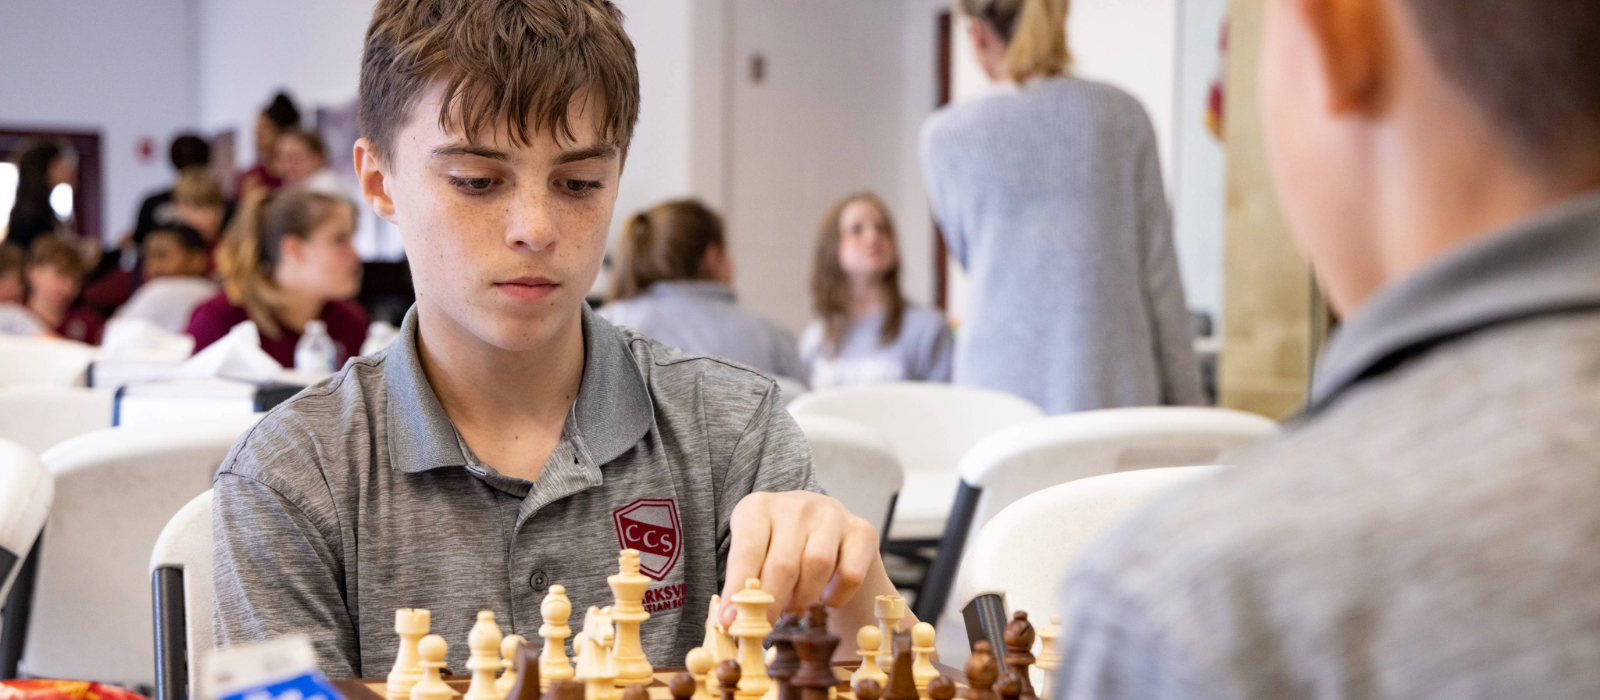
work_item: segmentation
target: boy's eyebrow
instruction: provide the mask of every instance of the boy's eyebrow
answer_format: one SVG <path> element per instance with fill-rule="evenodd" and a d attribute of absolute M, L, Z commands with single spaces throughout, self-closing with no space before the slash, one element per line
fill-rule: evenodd
<path fill-rule="evenodd" d="M 512 159 L 510 154 L 505 152 L 486 147 L 469 144 L 458 144 L 436 147 L 432 152 L 433 157 L 447 157 L 465 155 L 481 157 L 499 161 L 508 162 Z"/>
<path fill-rule="evenodd" d="M 604 143 L 580 149 L 564 152 L 556 157 L 553 162 L 554 166 L 591 159 L 609 159 L 615 157 L 618 152 L 616 144 Z"/>

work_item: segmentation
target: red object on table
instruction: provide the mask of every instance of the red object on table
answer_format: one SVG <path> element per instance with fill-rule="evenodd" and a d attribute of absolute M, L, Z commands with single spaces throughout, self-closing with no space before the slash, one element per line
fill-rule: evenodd
<path fill-rule="evenodd" d="M 45 679 L 0 680 L 0 700 L 149 700 L 140 694 L 113 686 L 93 682 Z"/>

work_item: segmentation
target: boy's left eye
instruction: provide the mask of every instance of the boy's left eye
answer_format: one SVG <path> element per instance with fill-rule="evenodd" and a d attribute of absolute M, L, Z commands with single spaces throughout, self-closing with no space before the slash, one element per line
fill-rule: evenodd
<path fill-rule="evenodd" d="M 564 179 L 557 182 L 559 187 L 569 194 L 576 195 L 586 194 L 592 190 L 598 189 L 601 185 L 600 181 L 595 181 L 571 179 Z"/>

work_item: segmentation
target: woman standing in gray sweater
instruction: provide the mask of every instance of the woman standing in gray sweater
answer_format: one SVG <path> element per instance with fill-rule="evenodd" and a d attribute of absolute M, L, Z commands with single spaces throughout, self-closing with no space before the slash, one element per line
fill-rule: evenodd
<path fill-rule="evenodd" d="M 1153 127 L 1137 100 L 1116 88 L 1063 75 L 1070 60 L 1065 37 L 1066 0 L 961 0 L 980 62 L 992 79 L 1009 84 L 993 94 L 943 108 L 925 123 L 921 140 L 924 174 L 932 204 L 950 250 L 972 278 L 970 302 L 958 336 L 955 383 L 1001 390 L 1029 398 L 1051 414 L 1122 406 L 1199 404 L 1203 400 L 1189 319 L 1177 264 Z"/>

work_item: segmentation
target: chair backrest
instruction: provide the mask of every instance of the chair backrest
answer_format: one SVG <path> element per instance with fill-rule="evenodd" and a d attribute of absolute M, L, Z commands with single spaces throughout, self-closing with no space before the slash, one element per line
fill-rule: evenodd
<path fill-rule="evenodd" d="M 1148 469 L 1096 476 L 1061 484 L 1019 499 L 1000 512 L 973 536 L 956 580 L 952 601 L 960 601 L 957 610 L 975 597 L 987 593 L 1003 593 L 1006 609 L 1027 611 L 1038 626 L 1058 612 L 1060 587 L 1065 573 L 1090 543 L 1159 493 L 1189 481 L 1213 474 L 1222 467 L 1203 466 Z M 942 664 L 960 664 L 970 655 L 959 613 L 942 616 L 939 649 Z"/>
<path fill-rule="evenodd" d="M 1220 408 L 1184 407 L 1147 407 L 1098 410 L 1056 416 L 1009 428 L 988 437 L 963 456 L 959 468 L 962 482 L 980 490 L 970 529 L 981 529 L 995 514 L 1021 498 L 1051 486 L 1098 475 L 1146 469 L 1217 464 L 1224 452 L 1259 441 L 1278 433 L 1277 423 L 1256 414 Z"/>
<path fill-rule="evenodd" d="M 969 533 L 983 527 L 998 512 L 1023 497 L 1052 486 L 1094 476 L 1143 469 L 1215 464 L 1225 451 L 1263 439 L 1276 433 L 1276 423 L 1258 415 L 1225 409 L 1192 407 L 1145 407 L 1087 411 L 1045 418 L 1000 431 L 980 442 L 961 459 L 961 484 L 934 566 L 930 569 L 917 614 L 941 619 L 958 614 L 966 600 L 949 595 L 958 566 L 965 568 L 963 557 Z"/>
<path fill-rule="evenodd" d="M 84 386 L 86 382 L 86 371 L 90 363 L 100 355 L 98 349 L 92 346 L 68 340 L 32 337 L 0 336 L 0 386 L 23 384 L 47 384 L 59 386 Z"/>
<path fill-rule="evenodd" d="M 43 385 L 0 386 L 0 439 L 10 440 L 39 454 L 67 439 L 96 430 L 111 427 L 115 392 L 74 387 Z"/>
<path fill-rule="evenodd" d="M 890 444 L 880 434 L 857 422 L 817 415 L 799 415 L 796 420 L 806 437 L 819 482 L 828 493 L 841 501 L 850 512 L 869 521 L 882 532 L 886 532 L 889 517 L 904 480 L 902 469 Z"/>
<path fill-rule="evenodd" d="M 49 513 L 54 495 L 54 480 L 33 452 L 13 442 L 0 440 L 0 600 L 5 600 L 18 571 L 31 550 Z"/>
<path fill-rule="evenodd" d="M 995 391 L 940 383 L 901 382 L 818 390 L 797 398 L 790 406 L 791 413 L 797 415 L 820 415 L 856 421 L 882 434 L 893 447 L 908 475 L 920 472 L 954 473 L 961 455 L 980 440 L 1001 429 L 1043 417 L 1043 411 L 1029 401 L 1013 395 Z"/>
<path fill-rule="evenodd" d="M 204 421 L 112 428 L 83 435 L 56 446 L 40 458 L 56 478 L 56 499 L 42 539 L 36 591 L 20 668 L 29 675 L 103 681 L 132 686 L 152 684 L 154 663 L 148 563 L 157 538 L 171 517 L 197 495 L 209 489 L 213 475 L 235 442 L 260 417 L 251 415 Z"/>
<path fill-rule="evenodd" d="M 212 575 L 212 491 L 207 490 L 182 507 L 161 531 L 150 557 L 149 568 L 154 594 L 157 700 L 186 700 L 198 687 L 198 659 L 205 658 L 213 646 L 212 629 L 214 590 Z"/>

